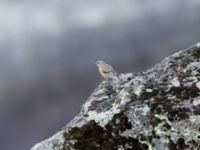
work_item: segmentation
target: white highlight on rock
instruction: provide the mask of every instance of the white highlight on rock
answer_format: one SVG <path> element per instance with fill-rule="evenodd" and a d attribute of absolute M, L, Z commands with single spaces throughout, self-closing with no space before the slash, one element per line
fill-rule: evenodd
<path fill-rule="evenodd" d="M 171 124 L 171 123 L 168 118 L 167 116 L 163 115 L 155 114 L 155 117 L 161 120 L 165 120 L 170 126 Z"/>
<path fill-rule="evenodd" d="M 93 101 L 89 100 L 91 101 L 87 101 L 83 106 L 85 114 L 87 111 L 88 113 L 88 109 L 90 105 L 91 107 L 91 102 Z"/>
<path fill-rule="evenodd" d="M 121 102 L 114 102 L 112 105 L 111 109 L 109 109 L 109 110 L 98 113 L 98 112 L 94 110 L 94 111 L 88 111 L 88 109 L 89 105 L 91 105 L 91 100 L 92 102 L 94 100 L 92 99 L 91 98 L 90 102 L 86 102 L 89 103 L 86 105 L 84 106 L 86 106 L 85 110 L 86 110 L 89 112 L 84 111 L 88 114 L 87 121 L 93 120 L 99 124 L 100 126 L 104 127 L 109 121 L 113 119 L 113 116 L 121 111 L 120 107 L 124 106 L 126 103 L 130 101 L 130 96 L 128 92 L 126 91 L 126 87 L 129 87 L 130 85 L 130 83 L 129 82 L 124 85 L 124 89 L 122 89 L 119 93 L 117 97 L 120 101 Z M 126 78 L 130 76 L 132 74 L 130 74 L 123 76 Z"/>
<path fill-rule="evenodd" d="M 134 89 L 134 93 L 138 96 L 140 96 L 144 88 L 144 85 L 139 85 Z"/>
<path fill-rule="evenodd" d="M 180 83 L 178 79 L 178 77 L 174 78 L 171 82 L 174 87 L 180 87 Z"/>
<path fill-rule="evenodd" d="M 191 123 L 195 123 L 200 121 L 200 116 L 196 115 L 193 115 L 189 117 L 189 120 Z"/>
<path fill-rule="evenodd" d="M 186 70 L 193 69 L 195 67 L 196 68 L 200 68 L 200 62 L 193 62 L 191 63 L 186 66 Z"/>
<path fill-rule="evenodd" d="M 62 146 L 64 142 L 63 132 L 61 131 L 59 132 L 50 138 L 46 140 L 41 143 L 36 144 L 35 146 L 30 149 L 32 150 L 58 150 L 62 149 Z M 60 145 L 56 147 L 55 146 L 55 145 Z"/>
<path fill-rule="evenodd" d="M 129 94 L 123 90 L 119 93 L 119 98 L 121 99 L 120 103 L 113 103 L 113 105 L 110 110 L 109 110 L 102 112 L 99 113 L 95 111 L 90 111 L 86 114 L 88 114 L 87 120 L 89 120 L 87 121 L 94 120 L 98 123 L 99 123 L 99 125 L 103 127 L 111 120 L 112 120 L 113 116 L 118 113 L 120 113 L 120 106 L 122 106 L 126 104 L 126 103 L 130 101 Z"/>
<path fill-rule="evenodd" d="M 114 107 L 113 105 L 112 109 L 105 112 L 98 113 L 95 111 L 90 111 L 89 110 L 87 119 L 88 121 L 92 120 L 96 120 L 94 121 L 100 124 L 99 125 L 103 127 L 111 120 L 112 120 L 113 116 L 118 113 L 120 113 L 120 108 L 119 110 L 116 106 Z"/>
<path fill-rule="evenodd" d="M 147 115 L 147 114 L 150 110 L 149 106 L 147 105 L 146 104 L 143 108 L 143 114 L 144 116 Z"/>
<path fill-rule="evenodd" d="M 200 99 L 197 99 L 193 101 L 193 105 L 195 105 L 195 106 L 200 104 Z"/>
<path fill-rule="evenodd" d="M 135 112 L 140 112 L 141 115 L 146 116 L 150 111 L 150 107 L 147 105 L 143 105 L 143 106 L 135 108 Z M 138 123 L 140 123 L 139 121 Z M 136 115 L 136 117 L 137 117 L 137 116 Z M 136 119 L 135 118 L 135 120 L 136 120 Z"/>
<path fill-rule="evenodd" d="M 199 48 L 200 46 L 200 42 L 195 45 Z"/>
<path fill-rule="evenodd" d="M 200 81 L 196 83 L 197 89 L 198 87 L 200 91 Z"/>
<path fill-rule="evenodd" d="M 121 105 L 123 105 L 130 101 L 130 94 L 124 91 L 121 91 L 119 94 L 119 95 L 121 98 L 120 106 Z"/>
<path fill-rule="evenodd" d="M 124 74 L 120 74 L 119 77 L 121 80 L 125 80 L 125 81 L 129 78 L 133 77 L 133 74 L 131 73 L 128 73 Z"/>
<path fill-rule="evenodd" d="M 154 90 L 150 89 L 146 89 L 147 94 L 148 93 L 150 93 Z"/>

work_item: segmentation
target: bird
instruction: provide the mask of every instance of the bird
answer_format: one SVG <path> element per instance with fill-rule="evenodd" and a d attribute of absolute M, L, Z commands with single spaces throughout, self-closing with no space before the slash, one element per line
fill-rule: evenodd
<path fill-rule="evenodd" d="M 100 73 L 100 74 L 104 79 L 108 79 L 116 76 L 117 74 L 117 73 L 112 66 L 108 65 L 108 64 L 101 60 L 96 61 L 96 64 Z"/>

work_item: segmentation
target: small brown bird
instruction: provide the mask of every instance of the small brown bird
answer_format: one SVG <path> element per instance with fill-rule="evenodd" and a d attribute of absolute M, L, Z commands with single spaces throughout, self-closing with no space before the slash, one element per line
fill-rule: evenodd
<path fill-rule="evenodd" d="M 102 77 L 105 79 L 111 78 L 117 75 L 117 73 L 113 68 L 113 67 L 107 64 L 103 61 L 102 60 L 98 60 L 96 63 L 96 64 L 98 67 L 98 69 Z"/>

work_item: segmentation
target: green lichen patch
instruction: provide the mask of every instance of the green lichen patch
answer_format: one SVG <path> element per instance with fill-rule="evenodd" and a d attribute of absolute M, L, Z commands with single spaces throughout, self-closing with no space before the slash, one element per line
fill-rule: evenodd
<path fill-rule="evenodd" d="M 105 92 L 107 96 L 108 94 L 108 97 L 110 97 L 116 94 L 116 92 L 112 85 L 109 85 L 107 86 Z"/>
<path fill-rule="evenodd" d="M 138 150 L 148 150 L 149 146 L 145 143 L 140 141 L 139 139 L 130 137 L 125 137 L 120 135 L 120 132 L 124 131 L 127 129 L 131 129 L 132 127 L 130 122 L 128 122 L 128 119 L 124 114 L 120 113 L 122 114 L 117 114 L 114 116 L 112 121 L 104 128 L 99 125 L 95 121 L 91 121 L 79 128 L 77 127 L 72 128 L 69 132 L 64 134 L 65 140 L 68 141 L 74 141 L 73 144 L 72 144 L 75 150 L 117 150 L 121 148 L 125 150 L 133 150 L 131 149 Z M 68 148 L 65 144 L 63 150 L 68 150 Z"/>
<path fill-rule="evenodd" d="M 196 106 L 192 106 L 193 114 L 196 115 L 200 115 L 200 104 Z"/>
<path fill-rule="evenodd" d="M 141 100 L 150 99 L 148 98 L 155 97 L 157 94 L 158 96 L 159 90 L 156 88 L 152 88 L 154 89 L 147 89 L 145 92 L 144 90 L 140 97 Z"/>
<path fill-rule="evenodd" d="M 131 129 L 132 127 L 131 123 L 129 122 L 127 117 L 122 113 L 118 113 L 120 114 L 116 114 L 113 118 L 111 122 L 105 126 L 107 130 L 116 131 L 118 133 L 126 130 L 127 129 Z"/>
<path fill-rule="evenodd" d="M 183 68 L 184 68 L 190 63 L 194 61 L 192 58 L 184 57 L 183 57 L 180 63 L 180 67 Z"/>
<path fill-rule="evenodd" d="M 65 134 L 66 141 L 67 140 L 74 140 L 74 148 L 78 150 L 80 150 L 88 148 L 88 150 L 93 149 L 99 149 L 98 147 L 103 144 L 103 136 L 104 132 L 103 128 L 98 125 L 93 121 L 92 121 L 85 125 L 80 128 L 76 127 L 75 127 L 70 130 L 70 132 Z M 67 148 L 62 149 L 65 150 L 67 150 Z"/>
<path fill-rule="evenodd" d="M 190 147 L 189 146 L 185 144 L 185 140 L 183 138 L 179 138 L 177 142 L 175 144 L 171 139 L 169 142 L 169 150 L 186 150 Z"/>
<path fill-rule="evenodd" d="M 181 100 L 192 98 L 198 97 L 196 96 L 200 95 L 200 91 L 196 86 L 194 83 L 192 85 L 188 86 L 172 87 L 170 89 L 169 93 L 175 96 L 177 97 L 175 98 L 183 99 Z"/>
<path fill-rule="evenodd" d="M 189 118 L 190 114 L 191 114 L 191 110 L 188 108 L 181 107 L 179 108 L 170 108 L 172 109 L 168 110 L 168 112 L 167 116 L 170 121 L 178 121 L 183 120 Z"/>

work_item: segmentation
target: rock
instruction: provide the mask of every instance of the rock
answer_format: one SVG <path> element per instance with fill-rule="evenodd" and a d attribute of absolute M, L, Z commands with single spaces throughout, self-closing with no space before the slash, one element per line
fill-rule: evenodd
<path fill-rule="evenodd" d="M 187 49 L 181 51 L 169 57 L 145 72 L 142 72 L 135 74 L 130 73 L 126 74 L 122 74 L 115 78 L 103 81 L 94 91 L 82 107 L 80 113 L 68 124 L 60 131 L 52 137 L 34 146 L 31 150 L 118 150 L 162 150 L 185 150 L 200 149 L 200 44 L 197 44 Z"/>

